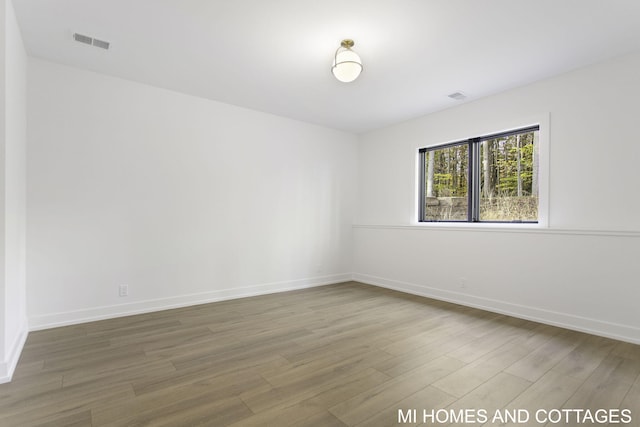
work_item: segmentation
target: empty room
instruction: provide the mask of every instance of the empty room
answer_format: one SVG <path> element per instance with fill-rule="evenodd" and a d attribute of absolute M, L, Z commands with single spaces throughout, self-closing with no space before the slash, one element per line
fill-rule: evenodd
<path fill-rule="evenodd" d="M 640 198 L 638 194 L 640 67 L 640 2 L 633 0 L 397 0 L 311 1 L 279 0 L 0 0 L 0 349 L 0 426 L 360 426 L 640 426 Z"/>

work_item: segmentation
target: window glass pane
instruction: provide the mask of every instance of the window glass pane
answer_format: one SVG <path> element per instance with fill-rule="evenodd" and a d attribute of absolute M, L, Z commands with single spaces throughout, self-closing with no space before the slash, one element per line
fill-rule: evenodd
<path fill-rule="evenodd" d="M 468 173 L 469 161 L 467 143 L 444 148 L 425 151 L 425 174 L 424 221 L 468 221 L 468 199 L 467 195 L 468 187 Z"/>
<path fill-rule="evenodd" d="M 538 221 L 538 131 L 533 131 L 500 138 L 482 141 L 480 148 L 480 221 Z"/>

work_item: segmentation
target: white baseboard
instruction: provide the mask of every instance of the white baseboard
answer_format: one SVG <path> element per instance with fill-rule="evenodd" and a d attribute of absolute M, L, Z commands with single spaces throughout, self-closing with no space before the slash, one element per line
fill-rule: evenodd
<path fill-rule="evenodd" d="M 619 324 L 532 307 L 481 297 L 438 289 L 405 282 L 358 273 L 353 273 L 352 280 L 367 284 L 399 291 L 407 293 L 476 308 L 542 323 L 632 343 L 640 345 L 640 328 Z"/>
<path fill-rule="evenodd" d="M 0 384 L 10 382 L 17 365 L 28 335 L 27 319 L 24 319 L 21 326 L 19 334 L 16 337 L 14 341 L 8 349 L 6 360 L 0 362 Z"/>
<path fill-rule="evenodd" d="M 33 316 L 29 318 L 30 331 L 39 330 L 112 318 L 208 303 L 232 299 L 241 298 L 334 284 L 351 280 L 352 275 L 347 273 L 272 283 L 193 294 L 183 295 L 173 297 L 141 301 L 131 303 L 98 307 L 73 311 Z"/>

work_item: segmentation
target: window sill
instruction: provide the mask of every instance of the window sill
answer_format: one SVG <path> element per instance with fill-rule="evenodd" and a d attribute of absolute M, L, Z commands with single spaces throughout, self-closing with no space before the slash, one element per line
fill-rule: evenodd
<path fill-rule="evenodd" d="M 550 228 L 542 224 L 512 223 L 446 223 L 436 222 L 418 223 L 407 225 L 354 224 L 352 228 L 361 229 L 395 229 L 421 231 L 443 231 L 476 232 L 513 233 L 538 234 L 573 235 L 602 236 L 629 237 L 640 238 L 640 231 L 606 230 L 591 230 Z"/>

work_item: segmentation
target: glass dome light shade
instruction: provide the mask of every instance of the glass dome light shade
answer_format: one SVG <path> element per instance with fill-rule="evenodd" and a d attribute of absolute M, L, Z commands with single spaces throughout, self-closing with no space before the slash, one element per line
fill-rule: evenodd
<path fill-rule="evenodd" d="M 346 48 L 339 48 L 335 55 L 334 62 L 331 70 L 336 79 L 342 82 L 352 82 L 358 77 L 363 69 L 359 55 L 350 49 Z"/>

